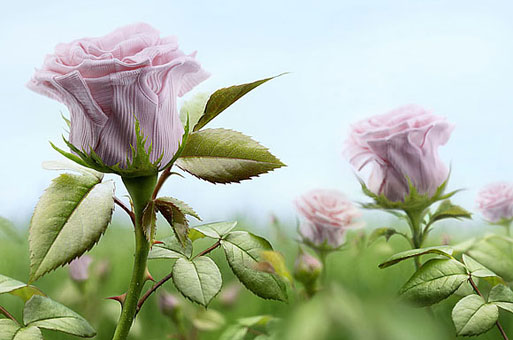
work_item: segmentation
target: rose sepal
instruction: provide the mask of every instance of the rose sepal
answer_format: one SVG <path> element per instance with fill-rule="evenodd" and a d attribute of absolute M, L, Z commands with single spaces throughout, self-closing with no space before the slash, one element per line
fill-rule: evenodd
<path fill-rule="evenodd" d="M 70 148 L 73 153 L 65 151 L 61 149 L 51 142 L 50 143 L 53 148 L 62 155 L 78 164 L 95 170 L 104 173 L 114 173 L 126 178 L 135 177 L 144 177 L 154 175 L 160 171 L 172 166 L 183 150 L 189 134 L 189 121 L 187 117 L 185 129 L 179 148 L 171 160 L 161 169 L 160 164 L 164 153 L 154 162 L 149 161 L 152 148 L 151 142 L 147 148 L 147 137 L 144 136 L 140 127 L 139 121 L 135 118 L 136 146 L 130 145 L 131 155 L 131 160 L 128 156 L 126 161 L 127 165 L 126 168 L 121 168 L 118 163 L 111 166 L 106 165 L 94 150 L 90 149 L 88 153 L 79 149 L 70 142 L 64 136 L 63 139 L 66 145 Z"/>
<path fill-rule="evenodd" d="M 449 176 L 436 190 L 432 197 L 427 194 L 420 194 L 415 187 L 410 179 L 406 177 L 408 183 L 409 191 L 402 201 L 391 201 L 383 194 L 376 194 L 369 189 L 361 178 L 358 177 L 363 193 L 367 196 L 373 199 L 374 203 L 363 203 L 361 207 L 368 209 L 372 209 L 397 210 L 407 212 L 420 214 L 433 204 L 439 201 L 449 198 L 461 190 L 455 190 L 446 194 L 445 191 L 449 178 Z"/>

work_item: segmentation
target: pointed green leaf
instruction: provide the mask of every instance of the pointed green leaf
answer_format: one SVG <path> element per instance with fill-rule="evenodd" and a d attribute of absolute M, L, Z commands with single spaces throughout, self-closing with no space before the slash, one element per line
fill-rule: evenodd
<path fill-rule="evenodd" d="M 12 320 L 8 319 L 0 319 L 0 340 L 13 340 L 15 336 L 17 331 L 21 328 L 17 323 Z"/>
<path fill-rule="evenodd" d="M 384 262 L 379 264 L 379 268 L 385 268 L 391 266 L 400 262 L 407 259 L 423 255 L 429 254 L 433 254 L 445 256 L 451 258 L 452 256 L 452 249 L 447 246 L 436 246 L 434 247 L 430 247 L 417 249 L 413 249 L 398 253 L 393 255 Z"/>
<path fill-rule="evenodd" d="M 183 213 L 181 214 L 192 216 L 199 220 L 202 220 L 199 216 L 189 205 L 182 201 L 172 197 L 159 197 L 157 200 L 157 204 L 171 204 L 173 205 Z"/>
<path fill-rule="evenodd" d="M 183 103 L 180 110 L 180 120 L 185 127 L 187 119 L 187 115 L 189 118 L 189 132 L 193 132 L 194 127 L 196 126 L 198 122 L 205 112 L 205 108 L 210 97 L 210 94 L 206 93 L 199 93 L 195 94 L 193 98 Z"/>
<path fill-rule="evenodd" d="M 174 235 L 162 240 L 163 244 L 155 244 L 150 251 L 148 259 L 167 259 L 190 258 L 192 255 L 192 244 L 191 240 L 186 240 L 186 243 L 184 247 L 178 240 L 175 235 Z"/>
<path fill-rule="evenodd" d="M 274 273 L 278 275 L 290 284 L 293 284 L 293 279 L 285 263 L 285 259 L 283 255 L 277 251 L 263 250 L 260 255 L 263 261 L 258 263 L 268 263 L 272 268 Z"/>
<path fill-rule="evenodd" d="M 242 84 L 220 89 L 213 93 L 209 98 L 203 114 L 199 120 L 194 126 L 193 131 L 197 131 L 199 130 L 214 118 L 239 99 L 247 93 L 262 84 L 279 76 L 275 76 L 250 83 Z"/>
<path fill-rule="evenodd" d="M 451 200 L 445 200 L 440 203 L 439 207 L 431 217 L 430 219 L 430 223 L 444 219 L 450 218 L 454 218 L 458 219 L 462 218 L 471 219 L 471 213 L 461 207 L 457 205 L 452 204 Z"/>
<path fill-rule="evenodd" d="M 183 295 L 189 299 L 206 307 L 219 292 L 222 286 L 222 278 L 219 269 L 213 260 L 205 256 L 201 256 L 191 260 L 179 258 L 173 267 L 172 275 L 175 286 Z"/>
<path fill-rule="evenodd" d="M 399 293 L 401 294 L 403 298 L 419 306 L 428 306 L 436 303 L 448 297 L 452 294 L 468 279 L 468 275 L 466 269 L 462 264 L 455 260 L 449 259 L 431 259 L 423 265 L 418 270 L 401 289 Z"/>
<path fill-rule="evenodd" d="M 232 222 L 219 222 L 206 224 L 194 227 L 194 229 L 202 234 L 207 237 L 215 239 L 220 239 L 231 231 L 237 224 L 237 220 Z"/>
<path fill-rule="evenodd" d="M 188 236 L 189 239 L 193 242 L 198 239 L 203 239 L 201 238 L 207 237 L 205 235 L 195 229 L 189 229 Z"/>
<path fill-rule="evenodd" d="M 494 304 L 486 303 L 482 297 L 474 294 L 462 298 L 455 306 L 452 312 L 452 317 L 456 330 L 458 336 L 472 336 L 481 334 L 493 327 L 499 316 L 498 309 Z"/>
<path fill-rule="evenodd" d="M 173 204 L 169 202 L 163 201 L 156 201 L 156 206 L 159 211 L 165 218 L 171 226 L 177 238 L 184 247 L 187 241 L 189 228 L 188 226 L 188 222 L 183 212 L 177 207 Z"/>
<path fill-rule="evenodd" d="M 148 241 L 152 244 L 155 239 L 156 227 L 156 201 L 150 201 L 143 211 L 142 221 L 142 225 L 145 236 Z"/>
<path fill-rule="evenodd" d="M 45 296 L 45 294 L 35 286 L 25 284 L 25 283 L 18 281 L 6 276 L 0 274 L 0 294 L 7 293 L 17 296 L 21 298 L 25 301 L 27 301 L 34 295 L 38 295 Z"/>
<path fill-rule="evenodd" d="M 471 257 L 463 253 L 462 258 L 464 263 L 471 274 L 476 277 L 493 277 L 498 275 L 478 262 Z"/>
<path fill-rule="evenodd" d="M 77 172 L 81 174 L 96 177 L 100 181 L 104 178 L 104 174 L 95 170 L 78 164 L 68 159 L 62 159 L 64 160 L 52 161 L 46 161 L 42 163 L 42 167 L 47 170 L 69 170 Z"/>
<path fill-rule="evenodd" d="M 224 183 L 239 182 L 284 166 L 282 162 L 274 156 L 263 146 L 249 137 L 239 132 L 225 129 L 206 129 L 206 130 L 195 132 L 190 135 L 186 145 L 180 157 L 176 163 L 181 169 L 201 179 L 214 183 Z"/>
<path fill-rule="evenodd" d="M 376 229 L 369 235 L 368 242 L 369 245 L 375 242 L 378 238 L 383 237 L 388 241 L 393 235 L 397 233 L 396 229 L 391 228 L 383 227 L 382 228 L 378 228 Z"/>
<path fill-rule="evenodd" d="M 272 247 L 267 240 L 247 232 L 240 231 L 236 231 L 228 234 L 221 242 L 228 262 L 233 272 L 246 287 L 255 294 L 265 299 L 271 299 L 283 301 L 287 301 L 287 293 L 285 284 L 280 277 L 276 275 L 255 270 L 256 264 L 263 260 L 261 252 L 267 250 L 272 250 Z"/>
<path fill-rule="evenodd" d="M 46 297 L 38 296 L 33 296 L 25 305 L 23 313 L 23 321 L 28 326 L 36 326 L 41 328 L 63 332 L 65 333 L 82 337 L 92 337 L 96 335 L 95 331 L 89 323 L 82 317 L 65 306 Z"/>
<path fill-rule="evenodd" d="M 69 262 L 94 246 L 106 229 L 111 219 L 114 206 L 114 184 L 111 180 L 101 183 L 97 177 L 85 175 L 62 174 L 58 178 L 54 179 L 51 185 L 42 196 L 36 207 L 31 221 L 29 238 L 30 258 L 30 283 L 46 273 Z"/>
<path fill-rule="evenodd" d="M 477 261 L 482 264 L 507 281 L 513 281 L 513 258 L 511 255 L 511 247 L 508 241 L 497 239 L 485 239 L 473 244 L 471 248 L 467 252 L 467 254 Z"/>
<path fill-rule="evenodd" d="M 43 340 L 43 338 L 40 330 L 36 327 L 31 326 L 27 327 L 22 327 L 12 320 L 8 319 L 0 319 L 0 340 Z"/>
<path fill-rule="evenodd" d="M 488 302 L 492 303 L 505 310 L 513 313 L 513 291 L 508 287 L 502 284 L 498 284 L 492 288 L 489 294 L 488 298 Z"/>

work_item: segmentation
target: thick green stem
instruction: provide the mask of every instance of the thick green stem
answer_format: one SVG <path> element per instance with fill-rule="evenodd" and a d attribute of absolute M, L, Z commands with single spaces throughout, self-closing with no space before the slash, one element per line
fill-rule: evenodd
<path fill-rule="evenodd" d="M 410 226 L 412 233 L 412 244 L 414 249 L 421 248 L 423 240 L 423 231 L 421 227 L 421 218 L 422 214 L 417 212 L 410 212 L 406 211 L 409 221 Z M 418 256 L 413 259 L 417 271 L 420 267 L 420 261 Z"/>
<path fill-rule="evenodd" d="M 144 209 L 150 200 L 157 181 L 157 176 L 129 178 L 123 178 L 123 181 L 133 201 L 135 218 L 136 223 L 135 228 L 135 252 L 132 276 L 123 306 L 119 321 L 114 335 L 113 340 L 125 340 L 127 337 L 135 316 L 139 297 L 141 293 L 145 280 L 146 266 L 150 245 L 144 234 L 142 223 L 142 217 Z"/>

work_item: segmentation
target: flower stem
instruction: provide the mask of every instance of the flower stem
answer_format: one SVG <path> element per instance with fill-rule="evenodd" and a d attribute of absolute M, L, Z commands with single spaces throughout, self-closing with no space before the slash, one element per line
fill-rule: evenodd
<path fill-rule="evenodd" d="M 127 337 L 135 316 L 139 297 L 141 293 L 145 280 L 146 266 L 150 245 L 144 234 L 142 223 L 142 217 L 144 209 L 150 200 L 156 184 L 157 176 L 153 176 L 130 178 L 123 178 L 123 181 L 132 199 L 134 207 L 134 212 L 136 224 L 135 229 L 135 252 L 132 276 L 123 306 L 119 321 L 114 334 L 113 340 L 125 340 Z"/>
<path fill-rule="evenodd" d="M 1 306 L 0 307 L 0 314 L 2 314 L 8 318 L 15 322 L 19 325 L 20 325 L 18 321 L 13 317 L 15 316 L 11 316 L 13 315 L 9 313 L 6 309 Z"/>

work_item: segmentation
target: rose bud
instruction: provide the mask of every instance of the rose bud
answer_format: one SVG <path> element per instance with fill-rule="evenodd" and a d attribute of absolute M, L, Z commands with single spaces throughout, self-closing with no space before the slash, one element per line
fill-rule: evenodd
<path fill-rule="evenodd" d="M 72 261 L 69 265 L 69 274 L 72 280 L 77 282 L 81 282 L 86 281 L 89 277 L 89 267 L 93 259 L 88 255 L 84 255 Z"/>
<path fill-rule="evenodd" d="M 150 163 L 142 170 L 140 165 L 132 170 L 134 176 L 162 170 L 171 160 L 178 149 L 184 130 L 178 114 L 176 100 L 208 77 L 208 73 L 203 70 L 195 59 L 195 53 L 188 55 L 179 50 L 176 37 L 161 38 L 158 31 L 149 25 L 141 23 L 119 28 L 106 36 L 95 38 L 85 38 L 57 45 L 53 54 L 47 56 L 42 67 L 36 71 L 27 86 L 33 90 L 65 104 L 70 112 L 69 147 L 87 165 L 101 171 L 125 174 L 135 155 L 141 152 L 148 154 Z M 137 150 L 140 141 L 144 140 L 144 150 Z M 136 132 L 136 121 L 140 130 Z M 142 135 L 138 140 L 136 133 Z"/>
<path fill-rule="evenodd" d="M 309 245 L 319 249 L 332 250 L 340 247 L 345 240 L 345 235 L 348 228 L 355 226 L 354 219 L 361 215 L 359 210 L 341 193 L 335 190 L 328 190 L 318 189 L 309 192 L 299 198 L 295 201 L 295 205 L 298 211 L 303 217 L 300 222 L 299 232 L 304 242 Z"/>
<path fill-rule="evenodd" d="M 159 308 L 162 313 L 163 314 L 170 317 L 175 318 L 178 312 L 181 308 L 181 301 L 174 295 L 164 291 L 159 295 L 158 304 Z"/>
<path fill-rule="evenodd" d="M 304 251 L 300 248 L 300 252 L 295 262 L 294 271 L 294 277 L 306 286 L 308 286 L 315 282 L 321 273 L 323 268 L 322 263 L 318 259 Z"/>
<path fill-rule="evenodd" d="M 481 190 L 479 192 L 476 200 L 477 208 L 488 222 L 493 223 L 499 223 L 503 221 L 507 221 L 513 219 L 513 183 L 499 182 L 497 183 L 493 183 L 486 186 Z"/>
<path fill-rule="evenodd" d="M 449 169 L 440 159 L 438 153 L 438 147 L 447 143 L 454 126 L 441 117 L 434 115 L 418 106 L 411 105 L 396 109 L 388 113 L 363 120 L 353 125 L 346 143 L 345 154 L 354 168 L 359 171 L 367 165 L 372 165 L 372 170 L 366 184 L 371 191 L 378 195 L 382 194 L 390 201 L 402 201 L 409 192 L 408 178 L 419 194 L 425 194 L 431 197 L 448 177 Z"/>

